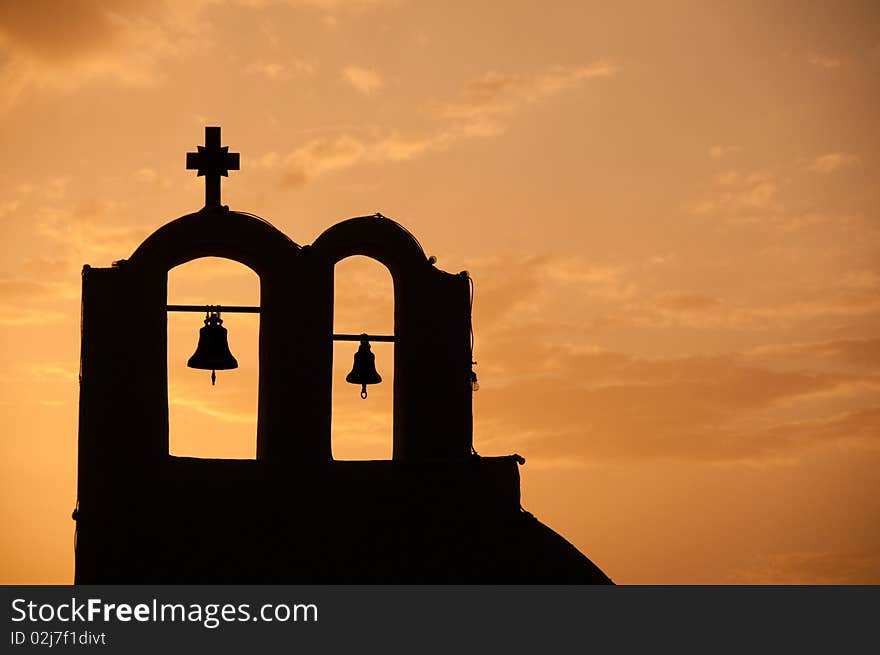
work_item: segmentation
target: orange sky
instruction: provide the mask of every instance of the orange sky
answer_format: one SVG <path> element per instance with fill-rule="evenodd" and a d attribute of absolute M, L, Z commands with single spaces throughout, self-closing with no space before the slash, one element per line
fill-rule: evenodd
<path fill-rule="evenodd" d="M 0 220 L 3 230 L 0 276 L 0 418 L 0 583 L 69 583 L 72 579 L 81 265 L 105 266 L 128 255 L 159 225 L 202 206 L 204 183 L 184 168 L 184 153 L 203 141 L 204 125 L 223 125 L 223 142 L 241 154 L 242 169 L 223 182 L 224 203 L 265 217 L 303 245 L 340 219 L 379 211 L 409 227 L 445 271 L 469 270 L 476 281 L 475 330 L 480 391 L 475 394 L 475 446 L 482 455 L 521 453 L 525 507 L 577 545 L 619 583 L 880 583 L 880 130 L 876 129 L 880 81 L 880 11 L 873 2 L 425 2 L 384 0 L 0 2 Z M 232 349 L 242 365 L 211 388 L 207 373 L 185 368 L 201 320 L 196 315 L 174 315 L 169 329 L 172 453 L 208 456 L 253 456 L 256 395 L 256 316 L 226 316 Z M 339 344 L 335 375 L 334 454 L 345 459 L 390 455 L 390 345 L 376 344 L 377 364 L 386 381 L 363 402 L 343 379 L 355 345 Z M 392 331 L 390 277 L 379 264 L 353 258 L 339 264 L 337 331 Z M 203 259 L 171 271 L 170 302 L 257 303 L 258 279 L 238 264 Z"/>

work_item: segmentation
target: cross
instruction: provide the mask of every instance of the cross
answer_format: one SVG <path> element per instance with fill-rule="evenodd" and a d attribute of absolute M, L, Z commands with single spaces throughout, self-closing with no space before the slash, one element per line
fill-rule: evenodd
<path fill-rule="evenodd" d="M 199 176 L 205 176 L 205 208 L 220 207 L 220 176 L 228 176 L 228 170 L 239 170 L 240 161 L 239 153 L 230 153 L 228 145 L 221 147 L 220 127 L 205 127 L 205 146 L 197 146 L 198 152 L 188 152 L 186 156 L 186 166 L 188 170 L 196 169 Z"/>

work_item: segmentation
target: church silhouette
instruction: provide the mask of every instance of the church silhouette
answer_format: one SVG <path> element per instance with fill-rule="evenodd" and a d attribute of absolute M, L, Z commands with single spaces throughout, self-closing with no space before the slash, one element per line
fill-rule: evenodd
<path fill-rule="evenodd" d="M 165 584 L 230 583 L 611 583 L 608 577 L 570 543 L 521 508 L 518 455 L 482 458 L 473 450 L 471 281 L 467 272 L 452 274 L 438 269 L 406 228 L 380 214 L 349 219 L 330 227 L 310 245 L 299 245 L 261 218 L 220 205 L 220 178 L 239 168 L 239 156 L 220 145 L 220 128 L 206 128 L 206 145 L 187 155 L 187 166 L 206 178 L 206 207 L 161 226 L 130 255 L 107 268 L 83 267 L 76 561 L 76 584 L 155 583 Z M 260 314 L 256 460 L 201 459 L 169 455 L 167 360 L 167 311 L 254 311 Z M 334 461 L 331 452 L 331 380 L 334 338 L 368 342 L 394 341 L 393 454 L 391 461 Z M 394 285 L 394 335 L 333 335 L 334 264 L 351 255 L 365 255 L 387 266 Z M 168 270 L 206 255 L 227 258 L 249 266 L 260 278 L 260 305 L 254 308 L 168 306 Z M 214 365 L 209 353 L 202 352 L 200 369 Z"/>

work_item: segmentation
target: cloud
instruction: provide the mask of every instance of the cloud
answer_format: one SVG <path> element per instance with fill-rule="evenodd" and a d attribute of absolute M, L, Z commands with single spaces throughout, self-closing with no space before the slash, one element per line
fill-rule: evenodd
<path fill-rule="evenodd" d="M 866 293 L 838 293 L 830 293 L 827 299 L 797 301 L 783 304 L 751 308 L 745 311 L 752 317 L 758 319 L 801 319 L 821 317 L 851 317 L 872 315 L 880 311 L 880 297 L 874 294 Z"/>
<path fill-rule="evenodd" d="M 650 280 L 654 275 L 645 262 L 587 261 L 581 257 L 556 255 L 546 253 L 523 256 L 506 255 L 472 260 L 467 265 L 475 278 L 477 291 L 475 315 L 481 340 L 496 331 L 527 324 L 534 330 L 568 333 L 569 337 L 594 337 L 612 329 L 622 330 L 667 329 L 673 327 L 704 330 L 730 329 L 753 332 L 788 327 L 802 327 L 807 322 L 819 319 L 856 319 L 864 317 L 880 317 L 880 276 L 868 271 L 858 271 L 827 280 L 817 289 L 798 289 L 797 294 L 776 302 L 748 300 L 740 294 L 723 298 L 710 292 L 670 288 L 659 293 L 653 289 Z M 554 321 L 544 320 L 545 316 L 554 316 Z"/>
<path fill-rule="evenodd" d="M 70 314 L 66 312 L 18 306 L 5 306 L 0 303 L 0 325 L 12 327 L 17 326 L 33 326 L 44 325 L 68 321 L 70 320 Z"/>
<path fill-rule="evenodd" d="M 868 270 L 858 270 L 847 273 L 839 282 L 839 287 L 856 290 L 872 290 L 880 292 L 880 271 Z"/>
<path fill-rule="evenodd" d="M 29 299 L 43 297 L 51 297 L 54 293 L 55 289 L 52 285 L 36 280 L 21 278 L 0 278 L 0 300 L 19 300 L 25 298 Z"/>
<path fill-rule="evenodd" d="M 234 423 L 253 424 L 255 421 L 255 415 L 253 411 L 237 411 L 228 407 L 218 407 L 213 403 L 189 397 L 183 396 L 176 392 L 169 391 L 169 401 L 172 405 L 185 408 L 211 417 L 226 422 Z"/>
<path fill-rule="evenodd" d="M 79 373 L 77 368 L 61 363 L 43 363 L 41 364 L 34 364 L 27 366 L 26 370 L 28 375 L 34 378 L 43 379 L 53 379 L 73 382 L 77 380 Z"/>
<path fill-rule="evenodd" d="M 709 150 L 709 156 L 713 159 L 719 159 L 729 154 L 741 151 L 740 146 L 734 146 L 714 145 Z"/>
<path fill-rule="evenodd" d="M 165 78 L 163 63 L 216 47 L 214 28 L 208 10 L 218 4 L 217 0 L 116 0 L 111 3 L 100 0 L 71 0 L 67 3 L 48 0 L 0 0 L 0 108 L 10 106 L 27 91 L 71 92 L 92 81 L 107 81 L 136 86 L 156 84 Z M 336 22 L 336 15 L 357 15 L 366 11 L 390 8 L 401 3 L 397 0 L 236 0 L 241 10 L 259 9 L 265 6 L 285 4 L 301 10 L 321 12 L 324 22 Z M 274 80 L 282 80 L 314 72 L 310 62 L 260 62 L 247 70 Z M 269 46 L 278 47 L 278 40 L 270 28 L 263 28 Z"/>
<path fill-rule="evenodd" d="M 201 10 L 203 3 L 141 2 L 137 0 L 122 0 L 110 4 L 97 0 L 56 3 L 49 0 L 32 0 L 28 2 L 5 1 L 0 6 L 0 53 L 4 54 L 0 74 L 0 102 L 9 107 L 25 90 L 38 89 L 69 92 L 92 80 L 107 79 L 130 85 L 154 84 L 161 76 L 158 64 L 165 59 L 183 54 L 210 42 L 210 27 L 192 20 Z"/>
<path fill-rule="evenodd" d="M 813 319 L 836 317 L 840 318 L 874 316 L 880 314 L 880 296 L 868 293 L 849 293 L 828 291 L 826 297 L 769 304 L 746 304 L 742 302 L 722 302 L 709 296 L 692 298 L 686 293 L 672 293 L 661 296 L 652 303 L 636 302 L 628 304 L 624 316 L 633 325 L 659 327 L 680 326 L 699 328 L 767 329 L 795 325 Z"/>
<path fill-rule="evenodd" d="M 862 550 L 837 552 L 829 551 L 796 551 L 756 555 L 749 564 L 733 573 L 728 581 L 733 584 L 818 585 L 837 585 L 844 584 L 853 585 L 880 584 L 880 551 L 870 550 Z"/>
<path fill-rule="evenodd" d="M 46 257 L 39 256 L 26 258 L 21 265 L 21 271 L 40 276 L 43 279 L 52 278 L 61 275 L 68 275 L 74 273 L 79 270 L 78 265 L 68 258 L 64 257 Z"/>
<path fill-rule="evenodd" d="M 868 338 L 864 339 L 849 339 L 771 344 L 754 348 L 748 353 L 753 357 L 765 360 L 772 357 L 776 360 L 787 360 L 796 359 L 810 361 L 814 365 L 824 361 L 836 364 L 873 369 L 880 369 L 880 338 Z"/>
<path fill-rule="evenodd" d="M 300 77 L 311 76 L 315 74 L 316 70 L 316 66 L 312 63 L 302 60 L 294 60 L 287 62 L 269 62 L 260 60 L 249 65 L 244 69 L 246 73 L 259 75 L 273 81 L 285 81 Z"/>
<path fill-rule="evenodd" d="M 285 158 L 285 172 L 282 179 L 283 186 L 298 186 L 304 183 L 309 179 L 327 172 L 350 167 L 364 159 L 368 150 L 368 145 L 359 139 L 349 135 L 341 135 L 332 139 L 315 139 L 295 150 Z"/>
<path fill-rule="evenodd" d="M 0 202 L 0 220 L 7 215 L 16 212 L 19 208 L 22 202 L 18 199 L 11 199 Z"/>
<path fill-rule="evenodd" d="M 696 200 L 688 204 L 693 215 L 713 215 L 714 222 L 725 232 L 733 228 L 752 227 L 781 236 L 816 227 L 856 229 L 863 234 L 873 231 L 875 226 L 864 218 L 859 210 L 848 213 L 816 207 L 811 194 L 803 191 L 814 183 L 805 172 L 830 173 L 844 167 L 858 165 L 861 161 L 859 156 L 851 153 L 835 152 L 813 158 L 795 160 L 794 165 L 781 170 L 759 169 L 748 171 L 730 169 L 713 173 L 710 187 Z M 845 240 L 853 235 L 842 236 Z"/>
<path fill-rule="evenodd" d="M 620 352 L 580 351 L 568 346 L 546 343 L 543 334 L 541 340 L 511 339 L 478 355 L 483 362 L 501 349 L 518 354 L 517 361 L 528 366 L 509 375 L 483 374 L 478 398 L 477 437 L 483 444 L 504 443 L 504 448 L 543 460 L 577 462 L 665 458 L 674 460 L 716 462 L 786 462 L 812 449 L 837 445 L 859 448 L 880 448 L 880 407 L 869 407 L 811 420 L 774 422 L 772 409 L 821 393 L 847 390 L 858 377 L 811 371 L 778 371 L 746 363 L 734 355 L 655 358 Z M 494 417 L 490 424 L 483 423 L 482 416 Z"/>
<path fill-rule="evenodd" d="M 599 77 L 610 77 L 618 72 L 618 68 L 605 60 L 584 66 L 576 67 L 557 66 L 541 72 L 534 73 L 502 74 L 491 72 L 467 83 L 459 97 L 440 106 L 440 113 L 448 118 L 463 119 L 482 118 L 511 113 L 520 108 L 523 104 L 535 102 L 576 86 L 586 80 Z"/>
<path fill-rule="evenodd" d="M 618 70 L 606 62 L 578 68 L 554 68 L 542 73 L 501 76 L 493 73 L 467 83 L 461 97 L 454 102 L 442 104 L 434 118 L 440 118 L 440 125 L 419 133 L 406 135 L 397 132 L 366 138 L 348 131 L 335 135 L 313 139 L 284 156 L 273 153 L 263 154 L 259 159 L 265 163 L 283 161 L 285 167 L 280 179 L 281 186 L 297 187 L 318 176 L 364 163 L 381 163 L 406 161 L 428 153 L 444 150 L 461 141 L 498 135 L 507 127 L 501 118 L 508 117 L 526 102 L 535 102 L 592 78 L 612 75 Z M 382 79 L 370 71 L 358 68 L 347 80 L 362 92 L 370 93 Z"/>
<path fill-rule="evenodd" d="M 90 261 L 97 264 L 102 264 L 104 258 L 118 260 L 120 253 L 131 252 L 149 234 L 149 230 L 143 228 L 120 225 L 114 221 L 121 208 L 117 202 L 108 198 L 91 196 L 71 206 L 47 206 L 39 209 L 36 229 L 40 235 L 57 243 L 67 251 L 75 253 L 77 261 Z"/>
<path fill-rule="evenodd" d="M 626 306 L 636 295 L 638 290 L 625 266 L 601 262 L 589 263 L 578 257 L 553 255 L 545 253 L 521 256 L 500 256 L 471 260 L 467 265 L 476 282 L 476 292 L 474 313 L 479 335 L 487 337 L 515 326 L 530 326 L 529 329 L 560 330 L 573 334 L 583 331 L 592 332 L 606 328 L 612 321 L 594 306 L 590 320 L 583 320 L 578 313 L 572 315 L 571 309 L 587 302 L 620 308 Z M 545 320 L 548 315 L 553 315 L 554 321 Z M 614 320 L 619 320 L 621 315 L 618 310 Z"/>
<path fill-rule="evenodd" d="M 716 308 L 720 303 L 719 299 L 704 294 L 692 293 L 674 293 L 663 295 L 657 298 L 656 303 L 657 307 L 663 312 L 678 313 L 705 312 Z"/>
<path fill-rule="evenodd" d="M 784 236 L 796 232 L 813 227 L 855 227 L 864 226 L 860 216 L 810 211 L 802 212 L 774 213 L 763 216 L 759 219 L 755 216 L 740 221 L 741 224 L 760 224 Z"/>
<path fill-rule="evenodd" d="M 693 213 L 700 214 L 720 212 L 742 212 L 743 210 L 768 209 L 780 210 L 781 206 L 776 199 L 778 188 L 778 183 L 775 175 L 767 171 L 755 171 L 745 176 L 735 171 L 730 171 L 715 177 L 715 189 L 692 207 Z"/>
<path fill-rule="evenodd" d="M 401 4 L 405 0 L 276 0 L 277 2 L 294 6 L 309 7 L 319 9 L 325 11 L 361 11 L 373 9 L 387 8 L 394 7 Z M 262 0 L 250 0 L 252 2 L 259 2 Z M 243 0 L 246 4 L 248 0 Z"/>
<path fill-rule="evenodd" d="M 815 172 L 828 174 L 843 168 L 855 166 L 861 163 L 861 158 L 856 154 L 841 152 L 833 152 L 816 157 L 809 163 L 808 169 Z"/>
<path fill-rule="evenodd" d="M 343 70 L 342 75 L 343 79 L 357 91 L 365 95 L 369 95 L 383 86 L 383 78 L 374 70 L 356 66 L 349 66 Z"/>
<path fill-rule="evenodd" d="M 67 319 L 69 315 L 55 307 L 47 307 L 57 302 L 71 300 L 79 296 L 79 288 L 78 284 L 50 282 L 40 279 L 21 277 L 0 277 L 0 325 L 14 326 L 31 325 L 43 325 Z"/>
<path fill-rule="evenodd" d="M 134 172 L 134 177 L 138 182 L 141 185 L 158 189 L 165 190 L 169 189 L 173 186 L 173 182 L 167 176 L 161 175 L 154 169 L 147 167 L 143 167 Z"/>
<path fill-rule="evenodd" d="M 59 4 L 48 0 L 34 0 L 25 3 L 6 0 L 0 7 L 0 34 L 6 46 L 14 46 L 42 60 L 62 60 L 87 54 L 106 47 L 107 42 L 119 37 L 112 13 L 105 10 L 104 3 L 86 0 Z M 117 2 L 117 9 L 122 13 L 135 10 L 137 2 Z M 57 29 L 63 25 L 63 39 Z"/>
<path fill-rule="evenodd" d="M 346 169 L 362 163 L 377 163 L 406 161 L 428 152 L 445 149 L 462 135 L 443 131 L 413 136 L 394 134 L 372 140 L 346 133 L 333 137 L 322 137 L 310 140 L 283 158 L 283 173 L 280 180 L 282 187 L 299 187 L 314 178 L 330 172 Z M 267 165 L 280 159 L 277 153 L 268 153 L 260 159 Z"/>
<path fill-rule="evenodd" d="M 819 54 L 812 54 L 808 56 L 807 61 L 815 66 L 828 70 L 839 68 L 843 62 L 837 57 Z"/>
<path fill-rule="evenodd" d="M 363 332 L 392 333 L 394 329 L 393 296 L 393 283 L 389 270 L 380 263 L 364 257 L 347 258 L 336 265 L 335 274 L 334 313 L 334 331 L 345 333 L 359 333 Z"/>
<path fill-rule="evenodd" d="M 633 282 L 641 267 L 609 263 L 589 264 L 581 259 L 546 254 L 478 260 L 467 264 L 477 282 L 474 313 L 480 391 L 475 395 L 475 437 L 481 453 L 517 451 L 543 466 L 581 466 L 597 460 L 665 459 L 719 463 L 787 463 L 811 450 L 831 447 L 880 449 L 880 408 L 875 406 L 880 379 L 875 373 L 880 344 L 875 338 L 771 346 L 742 353 L 721 353 L 686 356 L 661 356 L 607 349 L 597 346 L 615 333 L 671 325 L 754 328 L 843 308 L 826 304 L 754 307 L 733 305 L 712 295 L 687 291 L 655 294 Z M 833 410 L 822 400 L 833 397 Z M 589 297 L 590 312 L 582 311 Z M 863 293 L 876 297 L 873 287 Z"/>

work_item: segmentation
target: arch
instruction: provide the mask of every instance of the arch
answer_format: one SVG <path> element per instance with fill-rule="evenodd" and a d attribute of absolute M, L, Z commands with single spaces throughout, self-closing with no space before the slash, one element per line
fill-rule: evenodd
<path fill-rule="evenodd" d="M 263 219 L 253 215 L 221 208 L 209 208 L 183 216 L 164 225 L 151 234 L 135 251 L 129 259 L 130 264 L 152 270 L 165 271 L 192 260 L 208 256 L 221 257 L 237 261 L 252 269 L 261 277 L 271 269 L 279 270 L 289 263 L 289 258 L 298 254 L 301 248 L 282 232 Z"/>
<path fill-rule="evenodd" d="M 369 388 L 369 398 L 365 401 L 360 398 L 360 388 L 346 382 L 345 377 L 352 368 L 353 356 L 359 347 L 359 343 L 348 341 L 336 341 L 333 348 L 331 435 L 332 457 L 336 460 L 390 460 L 392 455 L 394 355 L 395 344 L 374 341 L 370 344 L 382 382 Z M 393 280 L 387 267 L 375 259 L 360 254 L 341 259 L 334 267 L 333 333 L 384 335 L 393 334 L 394 309 Z"/>
<path fill-rule="evenodd" d="M 352 255 L 363 255 L 377 260 L 387 266 L 396 284 L 403 275 L 428 267 L 428 260 L 420 244 L 411 233 L 398 223 L 381 215 L 352 218 L 331 226 L 316 239 L 312 247 L 322 257 L 333 264 Z"/>
<path fill-rule="evenodd" d="M 238 363 L 237 370 L 217 372 L 217 385 L 212 385 L 209 371 L 191 369 L 185 364 L 196 348 L 205 314 L 169 312 L 167 316 L 167 363 L 169 394 L 169 454 L 204 459 L 254 459 L 256 455 L 259 355 L 258 351 L 260 315 L 249 313 L 224 313 L 222 318 L 227 329 L 229 348 Z M 201 305 L 220 300 L 232 305 L 259 305 L 260 277 L 249 267 L 228 258 L 209 257 L 196 259 L 174 267 L 168 273 L 167 303 Z"/>
<path fill-rule="evenodd" d="M 125 305 L 128 316 L 137 316 L 137 322 L 127 322 L 126 329 L 132 341 L 140 346 L 130 357 L 130 364 L 143 381 L 141 394 L 144 412 L 153 416 L 148 447 L 152 457 L 168 457 L 167 331 L 167 273 L 178 265 L 203 257 L 219 257 L 236 261 L 252 270 L 260 279 L 259 375 L 257 421 L 257 459 L 265 460 L 273 457 L 271 442 L 299 441 L 299 452 L 309 448 L 308 430 L 291 423 L 290 414 L 309 399 L 289 393 L 290 380 L 299 380 L 297 373 L 308 340 L 300 337 L 296 330 L 303 329 L 297 321 L 304 305 L 303 296 L 312 293 L 302 285 L 302 249 L 284 234 L 257 216 L 221 208 L 205 209 L 176 219 L 158 229 L 139 246 L 128 260 L 119 261 L 116 267 L 126 288 L 125 298 L 119 305 Z"/>
<path fill-rule="evenodd" d="M 353 255 L 362 255 L 376 260 L 386 266 L 391 274 L 394 291 L 394 321 L 393 460 L 457 459 L 469 456 L 472 435 L 470 369 L 469 281 L 466 275 L 453 275 L 435 268 L 411 233 L 394 221 L 380 215 L 348 219 L 331 227 L 319 236 L 311 247 L 303 250 L 310 272 L 316 281 L 315 309 L 328 333 L 318 356 L 324 362 L 317 368 L 331 370 L 334 273 L 336 262 Z M 315 378 L 327 387 L 324 400 L 316 401 L 316 406 L 330 408 L 329 373 Z M 321 431 L 319 451 L 329 452 L 330 422 Z"/>

